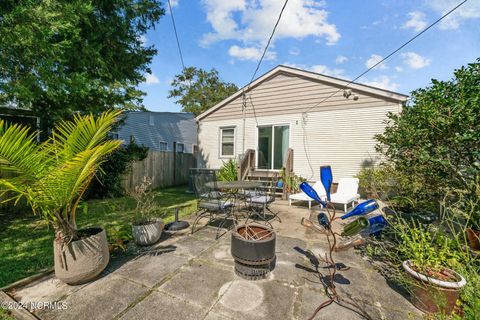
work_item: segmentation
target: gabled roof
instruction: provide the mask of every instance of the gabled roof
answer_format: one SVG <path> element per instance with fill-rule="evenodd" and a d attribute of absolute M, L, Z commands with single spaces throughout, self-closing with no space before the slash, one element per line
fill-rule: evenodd
<path fill-rule="evenodd" d="M 403 94 L 367 85 L 354 82 L 349 84 L 350 81 L 329 76 L 288 66 L 280 65 L 272 69 L 252 82 L 248 89 L 249 91 L 256 87 L 265 81 L 270 79 L 279 74 L 288 74 L 322 82 L 338 87 L 345 87 L 348 83 L 348 88 L 361 93 L 365 93 L 374 95 L 396 101 L 403 102 L 407 100 L 408 96 Z M 230 102 L 241 96 L 247 88 L 248 85 L 243 87 L 235 93 L 218 103 L 216 105 L 205 111 L 196 117 L 197 121 L 201 120 Z"/>

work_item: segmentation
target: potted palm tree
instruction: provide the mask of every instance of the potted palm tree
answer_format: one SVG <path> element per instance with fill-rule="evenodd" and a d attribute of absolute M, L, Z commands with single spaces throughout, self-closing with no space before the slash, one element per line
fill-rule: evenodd
<path fill-rule="evenodd" d="M 90 115 L 75 115 L 72 121 L 62 121 L 53 130 L 49 139 L 39 145 L 36 140 L 36 134 L 29 132 L 29 128 L 0 120 L 0 170 L 11 172 L 12 177 L 0 179 L 0 196 L 3 202 L 12 201 L 16 204 L 21 198 L 25 199 L 35 214 L 39 215 L 51 225 L 55 233 L 54 246 L 54 263 L 56 277 L 68 284 L 78 284 L 90 281 L 103 271 L 109 260 L 108 244 L 105 231 L 99 227 L 78 229 L 76 223 L 77 209 L 84 193 L 107 155 L 119 147 L 122 141 L 106 139 L 108 134 L 121 112 L 117 111 L 108 111 L 97 117 Z"/>
<path fill-rule="evenodd" d="M 129 194 L 136 201 L 137 205 L 134 211 L 132 227 L 133 238 L 136 244 L 144 246 L 151 245 L 157 242 L 160 239 L 164 226 L 162 219 L 152 218 L 151 215 L 155 208 L 155 194 L 149 191 L 153 181 L 149 177 L 144 177 L 141 183 L 135 186 L 134 190 Z"/>

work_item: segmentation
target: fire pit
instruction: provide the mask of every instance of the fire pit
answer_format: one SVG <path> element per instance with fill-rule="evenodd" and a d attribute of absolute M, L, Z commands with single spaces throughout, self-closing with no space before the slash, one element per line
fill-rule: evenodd
<path fill-rule="evenodd" d="M 249 280 L 253 280 L 264 279 L 274 267 L 275 263 L 275 251 L 276 235 L 273 229 L 257 224 L 248 224 L 246 225 L 238 226 L 232 234 L 231 243 L 231 253 L 235 261 L 235 273 L 242 278 Z"/>

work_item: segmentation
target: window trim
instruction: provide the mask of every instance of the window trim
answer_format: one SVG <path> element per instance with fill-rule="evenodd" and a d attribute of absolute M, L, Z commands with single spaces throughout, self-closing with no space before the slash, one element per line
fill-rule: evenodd
<path fill-rule="evenodd" d="M 185 143 L 176 142 L 176 145 L 175 152 L 180 153 L 185 153 Z M 179 145 L 182 145 L 183 146 L 183 150 L 181 151 L 178 150 Z"/>
<path fill-rule="evenodd" d="M 166 141 L 160 140 L 162 141 L 159 141 L 159 151 L 162 152 L 167 152 L 168 150 L 168 142 Z M 165 144 L 166 148 L 165 146 L 165 150 L 161 150 L 161 147 L 160 146 L 163 144 Z"/>
<path fill-rule="evenodd" d="M 219 130 L 219 158 L 231 159 L 235 158 L 236 152 L 236 126 L 227 126 L 223 127 L 220 127 Z M 233 154 L 231 155 L 225 155 L 222 153 L 223 135 L 223 130 L 230 130 L 233 129 Z"/>

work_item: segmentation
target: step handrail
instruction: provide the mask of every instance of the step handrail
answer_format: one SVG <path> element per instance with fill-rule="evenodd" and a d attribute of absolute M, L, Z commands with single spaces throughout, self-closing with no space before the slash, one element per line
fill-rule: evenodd
<path fill-rule="evenodd" d="M 293 175 L 294 175 L 293 171 L 293 167 L 294 151 L 292 148 L 289 148 L 287 152 L 287 156 L 283 165 L 284 171 L 283 196 L 282 194 L 282 197 L 284 200 L 287 199 L 287 185 L 285 182 Z"/>
<path fill-rule="evenodd" d="M 243 155 L 239 160 L 238 164 L 237 165 L 237 180 L 243 180 L 247 177 L 249 172 L 255 168 L 255 150 L 251 149 L 247 149 Z"/>

